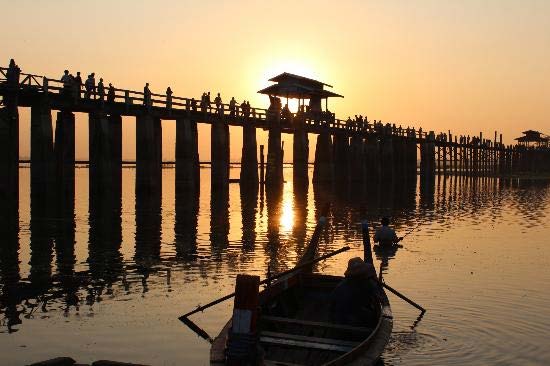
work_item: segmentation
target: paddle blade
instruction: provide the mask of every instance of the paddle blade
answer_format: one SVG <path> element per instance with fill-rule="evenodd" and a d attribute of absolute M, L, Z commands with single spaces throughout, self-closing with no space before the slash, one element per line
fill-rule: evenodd
<path fill-rule="evenodd" d="M 212 344 L 213 340 L 206 331 L 205 331 L 188 318 L 183 316 L 182 316 L 178 318 L 181 322 L 188 326 L 188 327 L 202 338 L 210 342 Z"/>

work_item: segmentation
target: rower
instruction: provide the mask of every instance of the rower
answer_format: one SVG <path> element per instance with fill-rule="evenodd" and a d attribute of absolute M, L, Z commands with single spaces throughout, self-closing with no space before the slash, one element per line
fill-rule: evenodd
<path fill-rule="evenodd" d="M 374 242 L 379 244 L 381 246 L 391 246 L 395 245 L 403 239 L 403 237 L 398 237 L 393 229 L 389 227 L 390 221 L 388 217 L 382 217 L 381 222 L 382 226 L 377 228 L 374 237 Z"/>
<path fill-rule="evenodd" d="M 374 301 L 377 295 L 377 289 L 376 272 L 373 265 L 369 263 L 365 263 L 360 257 L 350 258 L 343 280 L 333 291 L 331 295 L 330 316 L 331 320 L 336 323 L 354 326 L 361 326 L 373 324 L 376 314 L 374 307 Z"/>

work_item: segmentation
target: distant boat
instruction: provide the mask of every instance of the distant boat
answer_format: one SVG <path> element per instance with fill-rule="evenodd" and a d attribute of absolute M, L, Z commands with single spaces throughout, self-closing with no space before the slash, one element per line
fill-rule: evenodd
<path fill-rule="evenodd" d="M 331 322 L 329 310 L 332 292 L 344 277 L 311 273 L 311 265 L 277 279 L 259 294 L 259 305 L 260 309 L 257 320 L 257 331 L 252 337 L 258 351 L 253 363 L 228 362 L 226 357 L 231 347 L 230 335 L 232 324 L 231 318 L 211 344 L 210 365 L 246 365 L 250 364 L 270 366 L 326 365 L 374 365 L 381 355 L 389 340 L 393 326 L 393 320 L 390 304 L 383 287 L 379 285 L 378 296 L 373 301 L 376 315 L 368 322 L 351 326 Z M 312 259 L 315 255 L 319 237 L 318 228 L 297 266 L 302 265 Z M 369 242 L 368 255 L 371 255 Z"/>

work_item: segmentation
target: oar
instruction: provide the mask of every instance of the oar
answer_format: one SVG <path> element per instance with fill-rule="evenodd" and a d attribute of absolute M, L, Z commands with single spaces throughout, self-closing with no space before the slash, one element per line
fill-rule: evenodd
<path fill-rule="evenodd" d="M 201 312 L 208 308 L 227 300 L 235 296 L 234 292 L 209 303 L 203 306 L 199 306 L 194 310 L 187 313 L 177 318 L 201 337 L 212 344 L 213 340 L 208 333 L 193 322 L 188 317 L 198 312 Z M 350 249 L 349 245 L 342 248 L 304 263 L 295 267 L 292 269 L 285 271 L 266 279 L 262 280 L 259 284 L 265 284 L 294 272 L 311 266 L 315 263 L 319 262 L 336 255 L 346 251 Z"/>
<path fill-rule="evenodd" d="M 310 261 L 306 262 L 291 269 L 282 272 L 264 280 L 260 281 L 260 284 L 265 284 L 282 277 L 302 269 L 346 251 L 350 249 L 349 245 L 345 247 L 316 258 Z M 196 313 L 204 311 L 206 309 L 218 304 L 235 296 L 234 292 L 213 301 L 205 305 L 197 307 L 196 309 L 187 313 L 177 318 L 183 322 L 183 318 L 186 318 Z"/>
<path fill-rule="evenodd" d="M 362 228 L 364 251 L 364 260 L 368 263 L 373 264 L 372 254 L 371 247 L 369 230 L 368 221 L 364 220 L 362 223 Z M 385 283 L 385 282 L 381 281 L 380 284 L 394 294 L 405 301 L 418 309 L 423 313 L 427 311 L 419 305 Z"/>
<path fill-rule="evenodd" d="M 397 296 L 416 308 L 420 310 L 422 314 L 426 312 L 426 310 L 421 306 L 410 299 L 385 283 L 386 282 L 381 282 L 381 285 Z"/>

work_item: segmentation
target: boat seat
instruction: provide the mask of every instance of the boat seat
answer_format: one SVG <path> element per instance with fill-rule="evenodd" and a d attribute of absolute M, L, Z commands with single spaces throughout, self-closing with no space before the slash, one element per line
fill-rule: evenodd
<path fill-rule="evenodd" d="M 351 333 L 368 334 L 372 333 L 373 329 L 372 328 L 364 327 L 353 326 L 341 324 L 324 322 L 320 322 L 289 318 L 273 316 L 261 316 L 260 320 L 275 323 L 280 323 L 301 325 L 315 327 L 330 329 L 335 330 L 346 331 Z"/>
<path fill-rule="evenodd" d="M 266 344 L 271 344 L 294 347 L 309 348 L 332 351 L 347 353 L 357 346 L 360 342 L 345 341 L 337 339 L 323 338 L 304 336 L 285 333 L 262 331 L 260 334 L 260 342 Z"/>
<path fill-rule="evenodd" d="M 292 363 L 283 362 L 279 361 L 269 360 L 264 359 L 263 361 L 263 365 L 266 366 L 303 366 L 303 365 Z"/>

